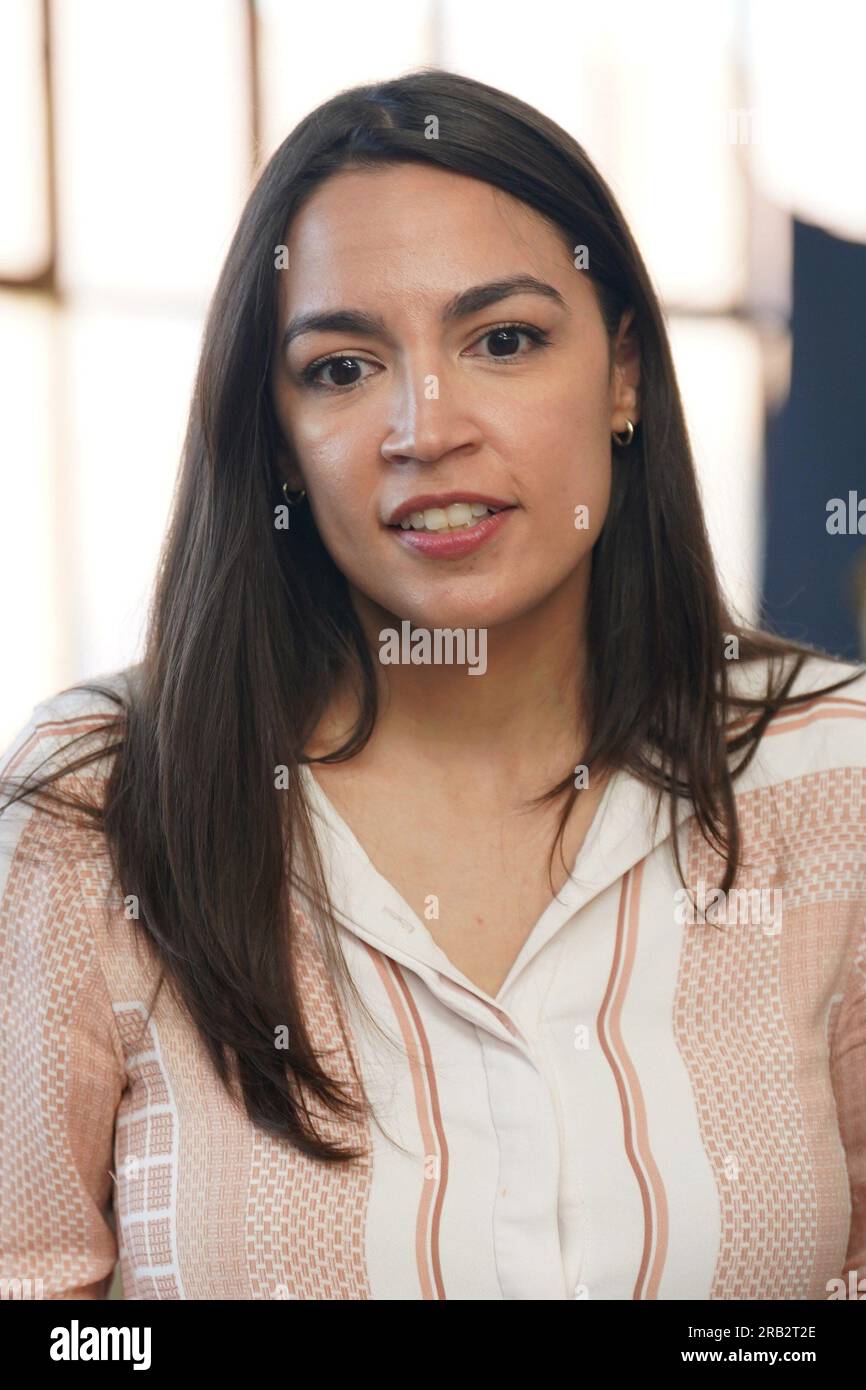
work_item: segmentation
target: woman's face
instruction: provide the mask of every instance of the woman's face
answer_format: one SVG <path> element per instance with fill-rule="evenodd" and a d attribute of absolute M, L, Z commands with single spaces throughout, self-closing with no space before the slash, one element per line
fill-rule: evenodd
<path fill-rule="evenodd" d="M 322 541 L 349 582 L 358 611 L 410 620 L 413 625 L 491 628 L 530 613 L 570 588 L 578 596 L 607 511 L 611 471 L 611 431 L 637 419 L 638 356 L 624 317 L 611 368 L 602 317 L 585 269 L 577 269 L 561 234 L 532 209 L 487 183 L 429 166 L 410 163 L 370 170 L 344 170 L 321 185 L 295 218 L 287 235 L 288 267 L 280 278 L 278 345 L 272 379 L 274 405 L 287 447 L 280 455 L 280 470 L 293 489 L 304 486 Z M 442 538 L 442 514 L 449 496 L 481 497 L 509 510 L 463 534 L 462 546 Z M 478 293 L 476 287 L 529 276 L 546 288 Z M 390 524 L 396 510 L 418 498 L 412 529 Z M 327 326 L 298 323 L 310 315 L 340 315 L 344 321 Z M 459 507 L 444 518 L 457 527 L 470 515 Z M 474 289 L 475 301 L 454 302 Z"/>

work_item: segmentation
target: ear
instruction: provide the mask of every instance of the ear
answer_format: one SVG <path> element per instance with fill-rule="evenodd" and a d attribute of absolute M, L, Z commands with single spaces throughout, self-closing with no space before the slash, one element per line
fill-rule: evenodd
<path fill-rule="evenodd" d="M 640 347 L 634 327 L 634 310 L 627 310 L 622 315 L 614 347 L 611 377 L 610 403 L 611 407 L 611 430 L 621 432 L 626 429 L 626 420 L 630 419 L 636 425 L 640 417 Z"/>

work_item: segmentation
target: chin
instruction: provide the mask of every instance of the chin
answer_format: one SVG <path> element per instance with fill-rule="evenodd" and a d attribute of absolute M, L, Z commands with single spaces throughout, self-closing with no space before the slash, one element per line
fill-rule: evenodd
<path fill-rule="evenodd" d="M 477 595 L 479 596 L 446 599 L 441 598 L 419 603 L 416 596 L 400 605 L 397 600 L 396 607 L 402 618 L 408 618 L 414 627 L 424 628 L 491 629 L 500 626 L 521 615 L 529 605 L 504 596 Z"/>

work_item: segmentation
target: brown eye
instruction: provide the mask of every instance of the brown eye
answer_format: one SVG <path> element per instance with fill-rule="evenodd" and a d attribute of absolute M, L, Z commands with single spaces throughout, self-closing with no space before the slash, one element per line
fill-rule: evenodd
<path fill-rule="evenodd" d="M 310 364 L 302 373 L 303 384 L 319 389 L 334 391 L 344 391 L 352 389 L 368 378 L 363 377 L 351 379 L 351 374 L 363 365 L 372 366 L 363 359 L 351 355 L 337 354 Z M 332 372 L 331 382 L 319 380 L 320 374 L 327 370 Z"/>
<path fill-rule="evenodd" d="M 551 339 L 546 332 L 531 325 L 519 323 L 501 325 L 486 331 L 478 341 L 480 343 L 490 340 L 491 344 L 490 360 L 504 360 L 528 355 L 539 347 L 547 346 Z M 519 339 L 522 337 L 528 338 L 532 344 L 527 351 L 519 352 Z"/>

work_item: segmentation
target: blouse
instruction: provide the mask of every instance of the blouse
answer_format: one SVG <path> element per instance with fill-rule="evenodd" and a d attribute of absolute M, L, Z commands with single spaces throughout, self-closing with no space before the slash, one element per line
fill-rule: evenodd
<path fill-rule="evenodd" d="M 679 802 L 677 828 L 688 895 L 676 873 L 667 798 L 654 825 L 655 792 L 624 769 L 611 776 L 569 880 L 533 925 L 498 995 L 491 997 L 454 967 L 423 922 L 382 875 L 306 767 L 304 771 L 347 967 L 383 1035 L 350 1000 L 346 1042 L 338 1026 L 337 1001 L 305 900 L 293 908 L 305 1020 L 331 1074 L 344 1081 L 358 1065 L 374 1114 L 320 1121 L 320 1132 L 364 1149 L 349 1165 L 312 1158 L 256 1127 L 222 1088 L 193 1024 L 165 988 L 147 1018 L 156 974 L 111 875 L 101 831 L 65 825 L 40 809 L 14 802 L 0 817 L 0 1098 L 0 1277 L 36 1280 L 46 1299 L 106 1298 L 118 1261 L 125 1299 L 531 1300 L 592 1299 L 827 1299 L 866 1274 L 866 672 L 851 686 L 778 713 L 735 787 L 744 861 L 733 889 L 719 897 L 723 863 L 698 831 L 690 802 Z M 3 774 L 19 775 L 113 707 L 102 697 L 68 689 L 38 705 L 3 757 Z M 793 689 L 808 692 L 855 670 L 811 657 Z M 764 665 L 754 662 L 735 677 L 757 691 Z"/>

